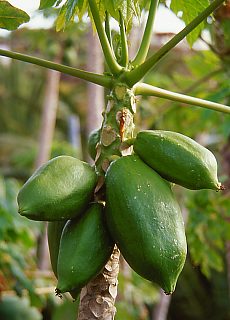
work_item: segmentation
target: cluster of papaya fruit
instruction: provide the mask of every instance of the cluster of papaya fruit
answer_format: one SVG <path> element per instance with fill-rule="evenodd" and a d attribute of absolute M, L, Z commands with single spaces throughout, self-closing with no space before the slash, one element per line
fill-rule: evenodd
<path fill-rule="evenodd" d="M 94 192 L 98 179 L 94 169 L 88 164 L 75 158 L 67 156 L 59 156 L 49 161 L 35 172 L 24 185 L 18 195 L 19 213 L 30 219 L 48 221 L 48 235 L 51 263 L 54 272 L 58 280 L 57 289 L 57 295 L 69 291 L 75 298 L 84 286 L 99 273 L 111 255 L 115 242 L 131 267 L 139 274 L 149 280 L 157 283 L 162 287 L 166 294 L 172 293 L 175 289 L 176 282 L 185 262 L 187 249 L 184 225 L 179 206 L 172 192 L 172 182 L 190 189 L 211 189 L 218 190 L 222 188 L 217 177 L 217 164 L 214 155 L 208 150 L 193 140 L 179 133 L 159 130 L 147 130 L 138 132 L 133 144 L 135 154 L 119 158 L 111 163 L 105 175 L 105 185 L 106 191 L 105 201 L 94 202 Z M 98 132 L 92 135 L 89 142 L 92 157 L 96 156 L 95 149 L 100 140 Z"/>

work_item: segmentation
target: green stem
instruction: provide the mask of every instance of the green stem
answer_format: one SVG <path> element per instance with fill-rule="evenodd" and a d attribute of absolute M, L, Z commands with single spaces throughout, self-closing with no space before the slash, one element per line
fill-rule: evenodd
<path fill-rule="evenodd" d="M 156 65 L 157 61 L 158 62 L 173 48 L 184 38 L 193 30 L 206 18 L 220 5 L 225 1 L 223 0 L 215 0 L 203 11 L 193 20 L 181 31 L 177 34 L 159 50 L 147 60 L 132 71 L 128 72 L 124 75 L 126 78 L 127 83 L 131 86 L 133 85 L 142 79 L 151 68 Z"/>
<path fill-rule="evenodd" d="M 129 61 L 128 50 L 128 44 L 127 40 L 125 27 L 124 20 L 120 11 L 119 10 L 120 22 L 120 28 L 121 46 L 121 62 L 120 60 L 121 65 L 125 67 L 127 66 Z"/>
<path fill-rule="evenodd" d="M 143 36 L 139 49 L 136 55 L 136 56 L 132 62 L 132 65 L 136 66 L 144 62 L 147 56 L 151 41 L 152 34 L 155 17 L 155 15 L 159 0 L 152 0 L 150 6 L 148 17 Z"/>
<path fill-rule="evenodd" d="M 112 84 L 112 80 L 111 77 L 81 70 L 60 64 L 32 56 L 27 55 L 10 51 L 6 50 L 0 49 L 0 55 L 3 56 L 29 63 L 44 67 L 50 69 L 58 71 L 78 78 L 94 83 L 107 88 L 111 88 Z"/>
<path fill-rule="evenodd" d="M 213 102 L 212 102 L 205 100 L 173 92 L 156 87 L 143 83 L 142 84 L 138 84 L 134 86 L 134 95 L 154 96 L 167 99 L 170 100 L 179 102 L 189 104 L 196 106 L 205 108 L 230 114 L 230 107 L 228 106 Z"/>
<path fill-rule="evenodd" d="M 110 22 L 110 13 L 109 15 L 108 11 L 106 11 L 105 26 L 105 30 L 108 40 L 109 43 L 112 50 L 112 39 L 111 35 Z"/>
<path fill-rule="evenodd" d="M 106 61 L 111 72 L 115 75 L 119 74 L 122 70 L 122 68 L 117 62 L 112 50 L 111 49 L 107 36 L 103 27 L 95 0 L 88 0 L 90 8 L 93 18 L 97 31 L 102 48 L 104 55 Z"/>

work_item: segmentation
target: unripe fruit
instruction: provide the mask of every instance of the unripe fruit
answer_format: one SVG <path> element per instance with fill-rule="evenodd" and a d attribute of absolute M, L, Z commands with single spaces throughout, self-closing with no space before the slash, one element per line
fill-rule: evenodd
<path fill-rule="evenodd" d="M 178 204 L 174 197 L 169 184 L 147 165 L 135 155 L 120 158 L 112 163 L 109 168 L 106 175 L 106 213 L 107 223 L 111 234 L 124 257 L 133 270 L 143 277 L 160 285 L 167 294 L 173 293 L 179 275 L 183 267 L 186 257 L 187 248 L 183 221 Z"/>
<path fill-rule="evenodd" d="M 220 190 L 222 185 L 218 182 L 217 173 L 217 163 L 213 154 L 207 149 L 188 137 L 176 132 L 157 130 L 147 130 L 145 131 L 140 131 L 137 135 L 134 144 L 134 150 L 144 162 L 158 172 L 161 176 L 169 181 L 180 185 L 190 189 L 209 189 Z"/>
<path fill-rule="evenodd" d="M 59 250 L 61 235 L 64 227 L 66 223 L 66 221 L 53 221 L 48 223 L 47 233 L 48 237 L 48 242 L 50 257 L 51 266 L 54 273 L 57 279 L 57 266 Z M 79 291 L 78 289 L 76 290 L 72 290 L 69 292 L 75 302 L 79 297 Z"/>
<path fill-rule="evenodd" d="M 59 249 L 60 240 L 62 232 L 63 229 L 66 223 L 66 221 L 64 220 L 62 221 L 56 221 L 48 222 L 47 233 L 48 238 L 48 242 L 50 258 L 51 266 L 54 273 L 57 278 L 57 265 Z"/>
<path fill-rule="evenodd" d="M 90 157 L 94 160 L 96 157 L 97 152 L 96 147 L 98 143 L 100 140 L 100 135 L 101 129 L 97 129 L 97 130 L 92 131 L 89 136 L 88 141 L 88 150 Z"/>
<path fill-rule="evenodd" d="M 95 203 L 88 210 L 80 219 L 71 220 L 67 222 L 63 231 L 60 243 L 57 270 L 58 275 L 57 294 L 73 290 L 80 292 L 81 288 L 84 286 L 100 272 L 111 255 L 114 245 L 107 230 L 105 225 L 102 205 Z"/>
<path fill-rule="evenodd" d="M 43 220 L 48 221 L 65 220 L 70 219 L 81 214 L 87 206 L 93 194 L 97 179 L 96 173 L 88 164 L 70 156 L 59 156 L 49 161 L 38 169 L 35 172 L 24 185 L 20 191 L 17 198 L 19 207 L 19 213 L 28 218 L 34 220 Z"/>

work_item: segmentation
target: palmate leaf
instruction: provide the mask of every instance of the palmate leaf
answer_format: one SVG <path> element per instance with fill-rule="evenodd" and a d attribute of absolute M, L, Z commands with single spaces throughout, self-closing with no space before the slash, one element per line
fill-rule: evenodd
<path fill-rule="evenodd" d="M 0 1 L 0 28 L 10 30 L 14 30 L 18 28 L 21 24 L 29 21 L 31 19 L 30 18 L 27 13 L 13 6 L 6 1 Z"/>
<path fill-rule="evenodd" d="M 82 16 L 86 10 L 87 6 L 86 3 L 88 2 L 85 0 L 67 0 L 65 4 L 63 5 L 61 9 L 58 17 L 56 23 L 56 29 L 57 31 L 64 30 L 69 23 L 73 21 L 76 14 L 77 14 L 80 20 Z"/>
<path fill-rule="evenodd" d="M 124 0 L 126 1 L 118 0 L 113 0 L 109 1 L 104 1 L 104 5 L 106 9 L 110 14 L 112 16 L 118 21 L 119 21 L 119 11 L 120 11 L 124 20 L 127 29 L 129 29 L 130 28 L 132 24 L 132 20 L 134 16 L 139 18 L 140 16 L 142 5 L 141 7 L 142 2 L 138 0 Z"/>
<path fill-rule="evenodd" d="M 105 17 L 105 10 L 114 18 L 119 22 L 119 11 L 120 11 L 126 24 L 126 28 L 129 29 L 131 25 L 132 20 L 134 16 L 139 17 L 142 9 L 146 4 L 148 2 L 145 0 L 109 0 L 111 1 L 103 0 L 96 0 L 97 5 L 101 20 L 104 21 Z M 73 21 L 76 14 L 80 20 L 85 12 L 86 13 L 88 9 L 88 0 L 67 0 L 62 7 L 56 22 L 56 27 L 57 31 L 64 30 L 69 23 Z M 42 0 L 40 6 L 41 4 L 45 5 L 49 3 L 51 7 L 52 6 L 51 2 L 55 3 L 57 1 L 49 0 Z M 88 12 L 89 16 L 91 17 L 89 10 Z"/>
<path fill-rule="evenodd" d="M 52 7 L 53 6 L 56 4 L 57 0 L 40 0 L 40 4 L 39 9 L 40 10 Z"/>
<path fill-rule="evenodd" d="M 209 5 L 209 1 L 207 0 L 172 0 L 171 3 L 170 7 L 177 15 L 179 11 L 183 13 L 182 18 L 186 25 L 190 22 L 202 11 Z M 187 37 L 187 40 L 190 46 L 192 46 L 199 36 L 201 32 L 204 28 L 204 22 L 202 22 L 199 26 L 194 29 Z"/>

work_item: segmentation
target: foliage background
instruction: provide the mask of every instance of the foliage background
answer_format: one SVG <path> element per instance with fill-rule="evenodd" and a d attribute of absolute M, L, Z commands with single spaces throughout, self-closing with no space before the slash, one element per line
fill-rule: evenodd
<path fill-rule="evenodd" d="M 61 319 L 61 310 L 70 312 L 68 319 L 74 318 L 76 305 L 70 304 L 67 296 L 63 304 L 51 293 L 55 285 L 55 280 L 51 272 L 39 273 L 36 267 L 37 255 L 34 248 L 40 229 L 40 224 L 29 221 L 17 215 L 16 195 L 20 186 L 29 176 L 33 170 L 38 148 L 38 139 L 41 115 L 41 109 L 46 81 L 46 73 L 43 69 L 15 61 L 1 60 L 0 69 L 0 104 L 1 108 L 0 129 L 0 168 L 1 172 L 0 189 L 0 289 L 2 302 L 12 296 L 23 297 L 34 319 Z M 206 191 L 187 191 L 183 188 L 174 187 L 187 223 L 187 236 L 189 247 L 188 261 L 179 281 L 169 309 L 168 319 L 230 319 L 229 300 L 229 271 L 230 203 L 228 190 L 224 195 Z M 213 25 L 209 27 L 212 37 L 212 48 L 204 51 L 189 50 L 184 42 L 170 53 L 146 78 L 146 82 L 172 91 L 185 92 L 191 95 L 213 101 L 229 104 L 230 98 L 229 75 L 230 70 L 228 53 L 224 54 L 219 48 L 220 42 Z M 221 181 L 228 185 L 229 173 L 226 169 L 226 153 L 229 149 L 230 117 L 217 112 L 171 102 L 158 98 L 149 98 L 138 101 L 138 112 L 136 117 L 137 131 L 143 128 L 173 130 L 190 136 L 213 151 L 219 161 L 219 173 Z M 68 27 L 67 21 L 72 20 L 70 1 L 67 1 L 66 6 L 62 7 L 58 20 L 57 29 L 65 28 L 65 32 L 56 34 L 53 30 L 32 30 L 22 29 L 14 32 L 6 39 L 1 39 L 1 43 L 16 51 L 27 52 L 53 59 L 60 48 L 64 47 L 63 63 L 85 69 L 88 28 L 89 24 L 82 22 Z M 58 112 L 52 149 L 52 157 L 61 154 L 67 154 L 81 157 L 82 150 L 86 150 L 86 84 L 79 80 L 62 75 L 60 85 Z M 121 266 L 119 293 L 116 319 L 153 319 L 154 309 L 159 299 L 159 289 L 133 273 L 124 262 Z M 69 117 L 75 115 L 80 121 L 81 144 L 76 147 L 71 145 L 69 135 Z M 220 19 L 216 18 L 223 33 L 224 49 L 229 48 L 229 17 Z M 131 1 L 130 7 L 138 16 L 139 12 L 137 1 Z M 179 1 L 172 1 L 172 9 L 177 13 L 181 5 Z M 187 39 L 191 46 L 201 29 Z M 85 1 L 81 1 L 82 9 L 77 12 L 81 17 L 85 9 Z M 164 42 L 168 36 L 159 34 L 154 36 Z M 45 8 L 45 3 L 53 4 L 57 1 L 41 1 L 41 8 Z M 39 294 L 41 288 L 48 288 L 46 295 Z M 184 11 L 184 20 L 194 18 Z M 48 9 L 47 14 L 57 14 L 55 9 Z M 200 1 L 200 6 L 206 6 L 208 1 Z M 106 2 L 102 5 L 113 5 L 114 1 Z M 156 50 L 156 40 L 152 46 L 152 50 Z M 140 6 L 148 5 L 144 0 Z M 127 10 L 122 14 L 130 15 Z"/>

